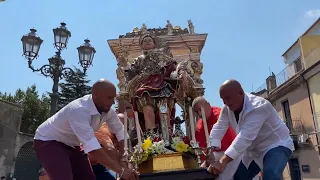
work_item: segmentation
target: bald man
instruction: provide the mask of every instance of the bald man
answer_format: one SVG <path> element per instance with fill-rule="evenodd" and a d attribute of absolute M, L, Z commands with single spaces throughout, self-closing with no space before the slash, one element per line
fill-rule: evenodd
<path fill-rule="evenodd" d="M 197 121 L 196 131 L 195 134 L 196 140 L 201 148 L 207 148 L 207 144 L 206 140 L 205 135 L 201 110 L 201 107 L 203 107 L 205 113 L 208 129 L 209 133 L 210 132 L 213 126 L 217 121 L 219 118 L 221 110 L 221 108 L 213 106 L 203 97 L 201 96 L 196 98 L 195 98 L 192 103 L 192 107 L 195 112 L 202 118 Z M 234 139 L 235 139 L 236 135 L 231 127 L 229 127 L 221 141 L 221 149 L 210 152 L 214 154 L 215 158 L 221 158 L 226 150 L 230 146 Z M 227 168 L 220 174 L 218 179 L 216 180 L 233 180 L 233 175 L 234 175 L 239 164 L 241 160 L 239 157 L 238 160 L 233 161 L 232 163 L 228 164 Z M 202 167 L 204 168 L 208 167 L 209 161 L 205 161 L 204 160 L 206 160 L 205 156 L 201 156 L 201 160 L 205 162 L 203 162 Z"/>
<path fill-rule="evenodd" d="M 225 152 L 221 159 L 217 159 L 220 163 L 210 168 L 214 173 L 219 173 L 223 172 L 226 165 L 239 157 L 243 156 L 242 161 L 238 168 L 234 178 L 236 180 L 250 180 L 258 174 L 262 169 L 262 180 L 278 180 L 282 179 L 282 173 L 294 149 L 293 141 L 289 134 L 289 130 L 277 113 L 270 102 L 260 97 L 245 93 L 238 81 L 234 80 L 228 80 L 221 85 L 220 90 L 220 96 L 225 105 L 222 109 L 222 111 L 218 121 L 213 127 L 210 134 L 210 140 L 212 149 L 217 149 L 221 148 L 221 140 L 230 125 L 233 128 L 237 135 L 234 141 Z M 214 160 L 214 157 L 209 158 Z"/>
<path fill-rule="evenodd" d="M 98 130 L 105 121 L 111 132 L 115 134 L 121 148 L 123 151 L 124 128 L 117 115 L 111 107 L 114 103 L 116 95 L 116 88 L 112 83 L 106 80 L 100 80 L 93 85 L 91 94 L 84 96 L 73 101 L 67 105 L 39 126 L 34 137 L 34 148 L 37 157 L 40 161 L 42 165 L 46 170 L 51 180 L 94 180 L 96 179 L 89 162 L 87 154 L 91 155 L 89 159 L 98 161 L 103 165 L 115 171 L 123 179 L 133 180 L 138 179 L 137 173 L 133 170 L 121 165 L 122 163 L 111 158 L 101 146 L 99 142 L 95 136 L 94 132 Z M 83 147 L 83 152 L 80 146 L 81 144 Z"/>

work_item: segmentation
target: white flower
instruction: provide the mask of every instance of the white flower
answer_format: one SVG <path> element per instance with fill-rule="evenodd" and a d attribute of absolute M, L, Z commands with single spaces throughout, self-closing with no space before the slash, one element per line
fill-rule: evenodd
<path fill-rule="evenodd" d="M 179 137 L 174 137 L 172 140 L 174 144 L 175 144 L 181 141 L 181 138 Z"/>

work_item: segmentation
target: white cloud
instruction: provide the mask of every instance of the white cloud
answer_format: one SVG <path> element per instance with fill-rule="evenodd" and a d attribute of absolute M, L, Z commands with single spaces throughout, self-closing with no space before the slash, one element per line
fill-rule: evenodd
<path fill-rule="evenodd" d="M 305 13 L 305 17 L 310 18 L 316 18 L 320 17 L 320 9 L 316 9 L 314 10 L 310 10 Z"/>

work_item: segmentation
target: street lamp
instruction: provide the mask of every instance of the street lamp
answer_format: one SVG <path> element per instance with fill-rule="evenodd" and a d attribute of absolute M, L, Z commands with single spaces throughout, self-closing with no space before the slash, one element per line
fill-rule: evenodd
<path fill-rule="evenodd" d="M 79 57 L 79 62 L 80 64 L 83 68 L 84 72 L 86 72 L 87 68 L 92 65 L 92 60 L 93 62 L 94 55 L 96 52 L 94 48 L 90 45 L 90 40 L 88 39 L 84 39 L 85 43 L 79 47 L 77 48 Z"/>
<path fill-rule="evenodd" d="M 72 76 L 74 73 L 72 69 L 64 66 L 66 61 L 61 57 L 61 51 L 67 48 L 68 41 L 71 36 L 71 32 L 66 28 L 66 23 L 62 22 L 60 27 L 53 29 L 54 37 L 54 46 L 57 50 L 54 56 L 48 59 L 49 63 L 42 66 L 38 69 L 34 68 L 32 64 L 35 59 L 39 56 L 38 54 L 43 41 L 36 33 L 36 29 L 32 28 L 28 34 L 23 36 L 21 40 L 23 47 L 23 55 L 28 61 L 28 67 L 34 72 L 39 72 L 46 77 L 52 78 L 53 80 L 52 94 L 50 94 L 51 100 L 51 116 L 56 112 L 59 95 L 58 90 L 59 80 L 65 78 Z M 85 74 L 86 70 L 92 65 L 93 57 L 96 52 L 94 48 L 89 44 L 90 40 L 86 39 L 84 44 L 77 48 L 79 56 L 79 63 L 82 67 Z"/>

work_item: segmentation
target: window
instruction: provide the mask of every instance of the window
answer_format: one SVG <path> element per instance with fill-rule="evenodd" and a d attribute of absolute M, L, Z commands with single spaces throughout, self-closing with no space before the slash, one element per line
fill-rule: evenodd
<path fill-rule="evenodd" d="M 286 100 L 282 102 L 283 111 L 285 120 L 285 122 L 290 131 L 292 131 L 293 126 L 292 125 L 292 120 L 291 116 L 290 107 L 288 100 Z"/>
<path fill-rule="evenodd" d="M 296 72 L 300 72 L 298 71 L 302 70 L 302 65 L 301 60 L 299 57 L 298 59 L 294 61 Z"/>

